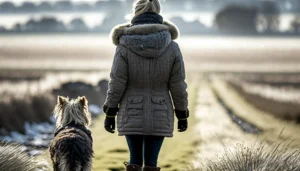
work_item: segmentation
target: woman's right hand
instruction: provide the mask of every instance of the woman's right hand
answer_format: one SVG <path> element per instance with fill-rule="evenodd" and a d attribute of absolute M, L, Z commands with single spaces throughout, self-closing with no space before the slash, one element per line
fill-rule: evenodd
<path fill-rule="evenodd" d="M 186 131 L 188 127 L 188 123 L 187 119 L 183 120 L 178 120 L 178 132 L 182 132 Z"/>

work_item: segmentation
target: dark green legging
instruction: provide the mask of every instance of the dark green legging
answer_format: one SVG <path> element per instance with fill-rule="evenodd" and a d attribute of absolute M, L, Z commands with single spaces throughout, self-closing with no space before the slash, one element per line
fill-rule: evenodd
<path fill-rule="evenodd" d="M 134 164 L 138 165 L 143 166 L 143 163 L 145 163 L 145 166 L 156 167 L 157 167 L 157 162 L 159 153 L 164 140 L 164 137 L 160 136 L 153 136 L 133 135 L 130 135 L 126 136 L 127 143 L 130 151 L 130 164 Z"/>

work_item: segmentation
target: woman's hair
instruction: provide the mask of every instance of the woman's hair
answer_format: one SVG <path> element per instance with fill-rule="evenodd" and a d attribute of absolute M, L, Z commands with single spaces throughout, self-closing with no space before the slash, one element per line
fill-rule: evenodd
<path fill-rule="evenodd" d="M 159 14 L 161 10 L 161 6 L 159 0 L 136 0 L 134 4 L 133 3 L 133 8 L 134 14 L 133 12 L 133 17 L 135 17 L 146 12 L 153 12 Z"/>

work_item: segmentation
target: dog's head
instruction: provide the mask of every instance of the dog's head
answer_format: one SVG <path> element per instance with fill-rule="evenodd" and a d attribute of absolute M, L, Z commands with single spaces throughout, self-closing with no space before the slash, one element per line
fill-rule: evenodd
<path fill-rule="evenodd" d="M 91 121 L 91 116 L 88 110 L 88 102 L 86 98 L 87 97 L 79 97 L 76 99 L 69 100 L 69 98 L 61 97 L 63 96 L 58 96 L 57 101 L 57 103 L 53 112 L 54 115 L 56 119 L 56 127 L 63 127 L 67 125 L 72 122 L 76 124 L 78 124 L 83 125 L 87 127 L 90 125 Z"/>

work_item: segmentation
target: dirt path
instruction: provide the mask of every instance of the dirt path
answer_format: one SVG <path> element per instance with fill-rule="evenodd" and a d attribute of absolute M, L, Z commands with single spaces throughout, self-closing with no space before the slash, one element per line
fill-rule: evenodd
<path fill-rule="evenodd" d="M 197 106 L 195 115 L 199 119 L 199 123 L 197 127 L 199 133 L 202 141 L 199 147 L 199 152 L 197 155 L 198 160 L 194 162 L 195 167 L 199 165 L 198 159 L 212 159 L 224 152 L 224 146 L 229 147 L 233 146 L 239 143 L 245 142 L 245 144 L 255 142 L 257 136 L 256 135 L 244 133 L 238 125 L 234 124 L 226 112 L 226 111 L 218 101 L 211 88 L 208 82 L 203 81 L 198 92 Z"/>

